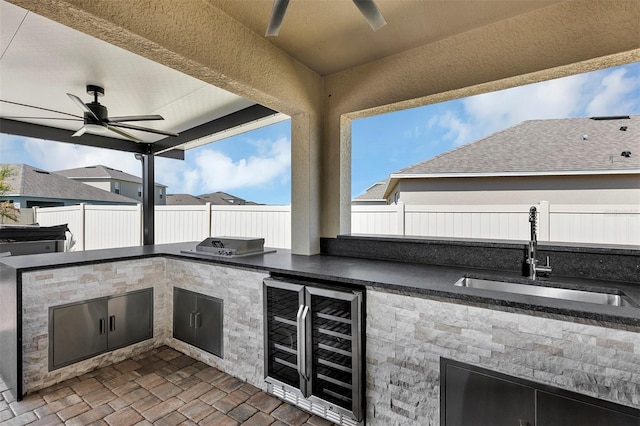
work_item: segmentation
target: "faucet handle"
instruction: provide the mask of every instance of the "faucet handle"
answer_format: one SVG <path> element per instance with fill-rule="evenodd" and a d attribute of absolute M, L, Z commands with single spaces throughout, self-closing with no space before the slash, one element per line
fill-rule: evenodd
<path fill-rule="evenodd" d="M 536 266 L 536 270 L 538 273 L 547 274 L 551 273 L 552 271 L 550 264 L 549 256 L 547 256 L 546 259 L 546 264 L 544 265 L 538 265 Z"/>

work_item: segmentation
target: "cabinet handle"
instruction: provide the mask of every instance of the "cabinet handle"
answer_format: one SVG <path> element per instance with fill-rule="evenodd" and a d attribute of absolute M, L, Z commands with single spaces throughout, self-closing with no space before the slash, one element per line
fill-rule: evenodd
<path fill-rule="evenodd" d="M 106 322 L 104 318 L 101 318 L 99 321 L 99 333 L 100 335 L 105 334 L 106 330 L 105 329 L 105 322 Z"/>
<path fill-rule="evenodd" d="M 201 327 L 201 314 L 198 312 L 196 312 L 195 315 L 195 327 L 197 328 Z"/>
<path fill-rule="evenodd" d="M 298 329 L 297 330 L 297 365 L 299 374 L 306 380 L 308 380 L 307 376 L 306 355 L 306 317 L 308 313 L 309 307 L 304 305 L 300 305 L 296 316 Z"/>
<path fill-rule="evenodd" d="M 110 332 L 114 332 L 115 330 L 115 315 L 113 315 L 109 317 L 109 330 Z"/>
<path fill-rule="evenodd" d="M 189 315 L 189 326 L 190 328 L 194 327 L 194 316 L 195 312 L 191 312 Z"/>

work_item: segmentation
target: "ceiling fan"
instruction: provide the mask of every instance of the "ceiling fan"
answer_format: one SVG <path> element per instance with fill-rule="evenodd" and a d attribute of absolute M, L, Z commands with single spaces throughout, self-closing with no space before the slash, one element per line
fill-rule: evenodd
<path fill-rule="evenodd" d="M 88 130 L 94 133 L 104 133 L 111 131 L 132 141 L 137 142 L 144 142 L 130 133 L 120 129 L 123 128 L 176 137 L 179 134 L 171 132 L 142 127 L 123 123 L 134 121 L 142 121 L 165 120 L 161 115 L 149 115 L 109 117 L 107 108 L 98 102 L 98 97 L 104 95 L 104 88 L 96 85 L 86 85 L 87 93 L 94 97 L 93 102 L 85 103 L 78 97 L 67 92 L 68 97 L 83 111 L 83 117 L 76 115 L 50 109 L 17 103 L 9 101 L 1 101 L 4 102 L 28 107 L 57 113 L 73 117 L 74 119 L 54 117 L 6 117 L 10 118 L 48 119 L 63 120 L 76 120 L 85 122 L 83 127 L 74 133 L 72 137 L 78 137 L 84 134 Z"/>
<path fill-rule="evenodd" d="M 353 2 L 358 8 L 373 30 L 376 31 L 383 26 L 387 24 L 384 18 L 375 4 L 374 0 L 352 0 Z M 265 36 L 277 36 L 282 25 L 284 16 L 290 0 L 274 0 L 271 16 L 266 32 Z"/>

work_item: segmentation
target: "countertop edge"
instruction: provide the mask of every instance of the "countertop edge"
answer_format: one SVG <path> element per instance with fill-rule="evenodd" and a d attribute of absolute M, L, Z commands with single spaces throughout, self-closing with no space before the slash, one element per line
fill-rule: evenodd
<path fill-rule="evenodd" d="M 18 274 L 38 270 L 54 269 L 100 263 L 131 260 L 155 257 L 162 257 L 220 265 L 312 280 L 330 281 L 349 286 L 368 287 L 381 291 L 424 297 L 436 298 L 464 304 L 478 304 L 487 309 L 515 309 L 529 313 L 540 313 L 575 318 L 592 323 L 640 327 L 640 310 L 633 308 L 606 307 L 595 305 L 593 307 L 581 302 L 561 302 L 568 306 L 561 306 L 558 300 L 524 296 L 507 293 L 500 293 L 495 296 L 481 295 L 458 287 L 454 288 L 451 282 L 419 286 L 400 282 L 402 278 L 381 280 L 355 274 L 348 276 L 341 276 L 319 269 L 314 263 L 325 261 L 336 263 L 344 263 L 344 267 L 370 266 L 372 261 L 363 259 L 321 255 L 307 256 L 292 255 L 289 250 L 278 249 L 275 257 L 268 255 L 234 258 L 205 258 L 182 253 L 181 250 L 193 247 L 193 242 L 139 247 L 97 250 L 89 252 L 56 253 L 2 258 L 0 264 L 16 270 Z M 446 267 L 435 265 L 413 265 L 414 273 L 438 271 L 446 271 L 448 275 L 503 275 L 503 272 L 479 271 L 475 269 L 458 267 Z M 396 265 L 401 269 L 408 266 L 400 262 L 388 262 L 389 265 Z M 621 312 L 611 313 L 608 309 L 617 309 Z"/>

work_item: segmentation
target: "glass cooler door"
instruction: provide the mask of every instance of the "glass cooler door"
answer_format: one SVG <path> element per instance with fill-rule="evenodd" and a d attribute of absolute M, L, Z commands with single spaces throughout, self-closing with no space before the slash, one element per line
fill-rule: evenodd
<path fill-rule="evenodd" d="M 270 279 L 264 279 L 265 290 L 264 294 L 266 299 L 265 308 L 265 355 L 266 377 L 271 378 L 288 385 L 299 389 L 304 393 L 306 386 L 306 382 L 299 373 L 299 336 L 301 331 L 298 326 L 301 322 L 302 313 L 304 309 L 304 287 L 296 284 L 282 282 Z"/>
<path fill-rule="evenodd" d="M 311 363 L 310 394 L 353 413 L 359 420 L 362 416 L 362 403 L 359 391 L 362 378 L 361 353 L 361 317 L 362 295 L 358 292 L 343 292 L 311 287 L 307 287 L 306 303 L 310 308 L 310 325 L 308 359 Z"/>

